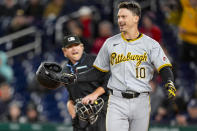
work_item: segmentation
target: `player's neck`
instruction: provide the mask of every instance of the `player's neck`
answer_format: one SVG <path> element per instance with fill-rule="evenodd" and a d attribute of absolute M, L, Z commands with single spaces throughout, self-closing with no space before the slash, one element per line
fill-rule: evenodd
<path fill-rule="evenodd" d="M 135 28 L 131 30 L 126 32 L 122 32 L 123 35 L 125 39 L 131 39 L 129 40 L 136 39 L 139 35 L 140 34 L 138 28 Z"/>

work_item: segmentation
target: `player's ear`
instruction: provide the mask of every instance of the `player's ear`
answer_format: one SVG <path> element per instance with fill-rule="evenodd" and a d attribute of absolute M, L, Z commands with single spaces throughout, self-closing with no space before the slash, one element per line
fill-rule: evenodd
<path fill-rule="evenodd" d="M 139 16 L 135 15 L 134 18 L 134 20 L 137 24 L 139 21 Z"/>

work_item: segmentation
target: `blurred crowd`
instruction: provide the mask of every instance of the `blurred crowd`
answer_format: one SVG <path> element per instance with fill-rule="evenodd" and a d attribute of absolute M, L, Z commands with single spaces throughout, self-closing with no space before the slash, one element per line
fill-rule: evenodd
<path fill-rule="evenodd" d="M 39 65 L 43 61 L 55 61 L 59 63 L 63 62 L 65 58 L 61 52 L 62 39 L 64 35 L 72 33 L 78 35 L 85 47 L 86 53 L 97 54 L 106 39 L 118 32 L 115 9 L 119 0 L 58 0 L 1 0 L 0 3 L 0 89 L 0 104 L 5 106 L 0 106 L 0 121 L 5 122 L 55 122 L 70 123 L 70 117 L 66 108 L 66 104 L 68 97 L 67 91 L 63 86 L 55 90 L 50 90 L 40 86 L 36 80 L 35 73 Z M 142 16 L 139 26 L 140 32 L 145 34 L 151 37 L 160 43 L 165 52 L 171 60 L 173 67 L 173 71 L 175 75 L 175 82 L 177 89 L 177 96 L 174 102 L 167 101 L 165 91 L 160 76 L 156 73 L 153 79 L 150 83 L 153 90 L 151 94 L 151 106 L 152 110 L 150 123 L 155 124 L 186 125 L 197 124 L 197 73 L 196 69 L 197 63 L 197 0 L 138 0 L 142 7 Z M 11 41 L 1 41 L 1 38 L 28 28 L 32 26 L 36 28 L 37 32 L 41 33 L 41 52 L 37 53 L 31 50 L 10 57 L 6 52 L 16 49 L 33 41 L 32 35 L 25 35 Z"/>

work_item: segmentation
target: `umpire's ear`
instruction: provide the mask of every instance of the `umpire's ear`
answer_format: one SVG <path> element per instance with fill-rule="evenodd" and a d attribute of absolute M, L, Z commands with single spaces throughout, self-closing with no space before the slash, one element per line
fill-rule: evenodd
<path fill-rule="evenodd" d="M 66 47 L 65 49 L 63 46 L 62 51 L 65 57 L 67 57 L 66 52 Z"/>
<path fill-rule="evenodd" d="M 82 43 L 81 42 L 80 47 L 81 45 L 84 51 L 84 44 Z"/>

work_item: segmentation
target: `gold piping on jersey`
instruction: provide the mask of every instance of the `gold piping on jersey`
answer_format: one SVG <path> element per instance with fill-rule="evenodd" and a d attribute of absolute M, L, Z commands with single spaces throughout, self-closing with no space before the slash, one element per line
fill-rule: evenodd
<path fill-rule="evenodd" d="M 147 130 L 148 131 L 149 127 L 150 119 L 151 113 L 151 109 L 150 98 L 150 94 L 149 96 L 149 117 Z"/>
<path fill-rule="evenodd" d="M 109 106 L 107 106 L 106 117 L 106 122 L 105 120 L 106 126 L 105 125 L 106 131 L 108 131 L 108 118 L 107 120 L 108 116 L 108 111 L 109 113 L 108 109 L 109 111 Z M 110 102 L 111 98 L 111 94 L 109 94 L 108 103 Z"/>
<path fill-rule="evenodd" d="M 129 61 L 135 61 L 133 60 L 137 61 L 136 65 L 137 67 L 143 62 L 147 61 L 147 54 L 145 51 L 143 55 L 132 55 L 131 52 L 128 52 L 126 56 L 125 56 L 122 54 L 118 54 L 115 52 L 113 52 L 110 57 L 110 61 L 111 65 L 118 64 L 122 62 Z"/>
<path fill-rule="evenodd" d="M 160 72 L 160 70 L 164 67 L 168 66 L 172 67 L 172 65 L 170 64 L 165 64 L 161 65 L 158 69 L 158 72 Z"/>
<path fill-rule="evenodd" d="M 121 33 L 121 36 L 124 41 L 129 42 L 135 41 L 141 38 L 143 35 L 144 34 L 140 33 L 140 36 L 134 39 L 128 40 L 124 37 L 123 33 Z"/>
<path fill-rule="evenodd" d="M 100 71 L 103 72 L 109 72 L 106 70 L 104 70 L 100 68 L 95 65 L 92 66 L 94 67 Z"/>

